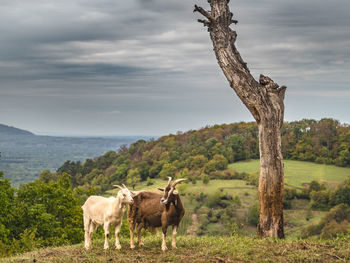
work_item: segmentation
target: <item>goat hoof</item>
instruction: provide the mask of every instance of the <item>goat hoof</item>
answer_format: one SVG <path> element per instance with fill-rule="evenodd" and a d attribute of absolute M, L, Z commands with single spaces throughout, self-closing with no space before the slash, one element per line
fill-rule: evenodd
<path fill-rule="evenodd" d="M 141 241 L 138 245 L 139 247 L 143 247 L 144 245 L 143 241 L 142 243 Z"/>
<path fill-rule="evenodd" d="M 173 248 L 171 249 L 177 249 L 176 245 L 171 247 Z"/>
<path fill-rule="evenodd" d="M 109 246 L 104 246 L 104 250 L 108 250 L 109 248 Z"/>
<path fill-rule="evenodd" d="M 116 248 L 117 250 L 121 250 L 121 245 L 117 245 Z"/>
<path fill-rule="evenodd" d="M 165 246 L 166 247 L 162 247 L 162 251 L 165 251 L 169 249 Z"/>
<path fill-rule="evenodd" d="M 130 248 L 131 249 L 135 249 L 135 245 L 131 245 Z"/>

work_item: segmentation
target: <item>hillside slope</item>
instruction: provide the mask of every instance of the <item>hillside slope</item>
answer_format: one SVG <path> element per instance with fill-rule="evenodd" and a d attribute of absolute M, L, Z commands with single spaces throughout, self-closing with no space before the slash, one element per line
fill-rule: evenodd
<path fill-rule="evenodd" d="M 102 191 L 110 189 L 111 185 L 119 183 L 129 183 L 133 184 L 139 181 L 144 181 L 148 178 L 166 178 L 170 176 L 186 177 L 190 180 L 200 180 L 205 177 L 224 179 L 230 179 L 230 174 L 224 173 L 228 164 L 239 161 L 259 158 L 258 129 L 256 123 L 250 122 L 237 123 L 208 126 L 198 130 L 192 130 L 164 136 L 156 140 L 140 140 L 127 147 L 121 147 L 117 152 L 107 153 L 94 161 L 88 160 L 84 163 L 66 162 L 58 169 L 58 173 L 66 172 L 72 176 L 72 182 L 74 186 L 92 185 L 101 187 Z M 284 159 L 316 162 L 322 164 L 334 164 L 338 166 L 350 167 L 350 126 L 331 119 L 323 119 L 319 121 L 313 120 L 305 120 L 294 122 L 284 123 L 282 134 L 282 148 Z"/>
<path fill-rule="evenodd" d="M 2 124 L 0 124 L 0 136 L 9 135 L 13 136 L 16 135 L 20 135 L 33 136 L 34 134 L 28 131 L 24 130 L 9 126 Z"/>

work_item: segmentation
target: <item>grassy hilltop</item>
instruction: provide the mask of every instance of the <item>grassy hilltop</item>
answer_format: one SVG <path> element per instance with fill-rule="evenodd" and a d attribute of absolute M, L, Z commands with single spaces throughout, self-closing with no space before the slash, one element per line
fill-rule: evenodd
<path fill-rule="evenodd" d="M 84 262 L 87 263 L 110 262 L 304 262 L 350 262 L 350 253 L 349 238 L 338 239 L 329 241 L 289 240 L 261 239 L 234 235 L 230 237 L 203 237 L 179 236 L 177 240 L 178 249 L 175 250 L 171 249 L 163 253 L 160 248 L 161 244 L 161 238 L 159 234 L 158 236 L 149 236 L 144 239 L 145 246 L 131 251 L 128 245 L 129 239 L 121 239 L 122 250 L 109 249 L 108 251 L 103 251 L 103 240 L 98 240 L 93 243 L 94 247 L 91 251 L 86 252 L 82 244 L 55 248 L 48 248 L 24 254 L 16 257 L 0 260 L 0 262 L 25 263 L 25 262 L 76 263 Z"/>

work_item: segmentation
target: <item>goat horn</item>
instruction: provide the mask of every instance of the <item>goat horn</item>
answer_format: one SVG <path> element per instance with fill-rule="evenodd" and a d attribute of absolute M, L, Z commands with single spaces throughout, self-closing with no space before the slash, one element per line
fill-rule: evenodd
<path fill-rule="evenodd" d="M 172 179 L 171 177 L 168 177 L 168 182 L 167 187 L 170 186 L 170 183 Z"/>
<path fill-rule="evenodd" d="M 113 185 L 113 186 L 118 188 L 122 190 L 124 189 L 120 186 L 118 185 Z"/>
<path fill-rule="evenodd" d="M 188 180 L 186 179 L 178 179 L 174 181 L 171 186 L 173 188 L 175 188 L 176 185 L 183 182 L 184 181 Z"/>
<path fill-rule="evenodd" d="M 121 185 L 125 188 L 128 188 L 123 184 Z"/>

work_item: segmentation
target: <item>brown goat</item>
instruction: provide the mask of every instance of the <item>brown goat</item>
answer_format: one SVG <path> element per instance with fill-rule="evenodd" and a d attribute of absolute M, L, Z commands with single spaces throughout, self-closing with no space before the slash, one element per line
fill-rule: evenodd
<path fill-rule="evenodd" d="M 185 210 L 179 195 L 175 188 L 177 184 L 187 180 L 185 179 L 177 179 L 171 185 L 171 177 L 169 177 L 169 181 L 165 189 L 161 188 L 157 188 L 163 192 L 163 194 L 147 191 L 139 191 L 134 197 L 134 204 L 129 205 L 128 217 L 130 229 L 130 246 L 133 250 L 134 246 L 134 237 L 133 239 L 135 227 L 137 226 L 137 231 L 138 245 L 142 246 L 143 244 L 141 240 L 141 232 L 142 228 L 149 229 L 153 229 L 158 227 L 162 228 L 163 235 L 162 248 L 163 251 L 167 250 L 166 241 L 166 235 L 168 226 L 173 226 L 172 241 L 172 248 L 176 248 L 176 236 L 178 227 L 185 212 Z"/>

